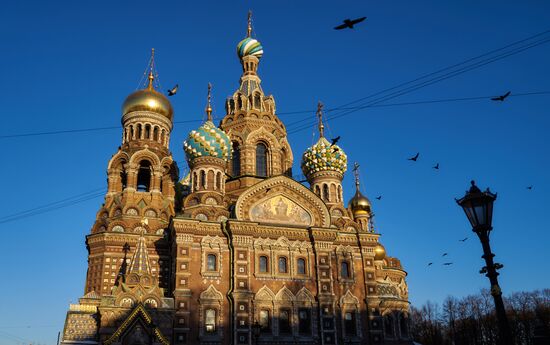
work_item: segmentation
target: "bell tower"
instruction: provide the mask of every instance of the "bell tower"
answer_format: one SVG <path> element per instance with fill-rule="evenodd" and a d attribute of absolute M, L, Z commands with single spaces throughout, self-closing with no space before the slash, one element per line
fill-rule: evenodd
<path fill-rule="evenodd" d="M 89 253 L 88 262 L 88 271 L 85 288 L 86 294 L 93 291 L 101 295 L 109 295 L 113 287 L 120 281 L 119 276 L 130 260 L 126 257 L 128 243 L 133 249 L 137 244 L 139 236 L 143 236 L 143 240 L 156 245 L 148 247 L 151 260 L 151 273 L 155 284 L 161 288 L 169 286 L 169 245 L 165 236 L 171 216 L 175 214 L 174 199 L 178 170 L 169 150 L 169 141 L 173 123 L 173 109 L 168 99 L 156 90 L 157 75 L 153 48 L 146 73 L 147 78 L 144 87 L 129 95 L 123 104 L 121 121 L 123 129 L 122 144 L 110 160 L 107 167 L 108 189 L 104 202 L 97 214 L 96 220 L 86 241 Z"/>
<path fill-rule="evenodd" d="M 233 153 L 228 165 L 228 173 L 230 177 L 227 184 L 227 193 L 236 197 L 246 188 L 265 178 L 283 174 L 291 176 L 293 158 L 291 149 L 287 139 L 285 126 L 276 115 L 275 99 L 272 95 L 266 96 L 262 88 L 258 70 L 260 60 L 263 55 L 263 48 L 259 41 L 252 37 L 252 17 L 249 11 L 248 20 L 247 35 L 237 46 L 237 53 L 242 66 L 242 73 L 239 87 L 231 97 L 227 99 L 225 104 L 226 114 L 219 127 L 228 134 L 231 140 L 233 148 Z"/>

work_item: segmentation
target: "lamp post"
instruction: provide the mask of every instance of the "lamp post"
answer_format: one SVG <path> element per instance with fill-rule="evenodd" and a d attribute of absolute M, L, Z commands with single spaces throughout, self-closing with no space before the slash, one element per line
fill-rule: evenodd
<path fill-rule="evenodd" d="M 254 344 L 257 345 L 261 330 L 261 325 L 257 322 L 259 321 L 255 321 L 255 322 L 252 326 L 252 332 L 254 339 Z"/>
<path fill-rule="evenodd" d="M 473 232 L 477 234 L 481 242 L 483 250 L 483 258 L 487 264 L 479 272 L 488 276 L 491 286 L 491 294 L 494 300 L 499 330 L 499 344 L 513 345 L 513 341 L 502 297 L 502 292 L 498 284 L 497 276 L 500 274 L 496 271 L 504 266 L 498 263 L 494 263 L 493 258 L 495 256 L 491 251 L 489 240 L 489 236 L 492 229 L 492 223 L 493 203 L 496 199 L 497 195 L 490 192 L 488 188 L 484 193 L 475 185 L 475 181 L 471 181 L 471 187 L 461 199 L 455 199 L 458 204 L 462 207 L 472 227 Z"/>

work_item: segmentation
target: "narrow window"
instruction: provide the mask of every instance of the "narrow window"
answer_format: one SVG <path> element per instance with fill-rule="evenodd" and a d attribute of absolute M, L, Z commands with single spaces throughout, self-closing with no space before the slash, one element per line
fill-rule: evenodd
<path fill-rule="evenodd" d="M 126 171 L 122 168 L 120 175 L 122 190 L 126 189 L 127 185 L 127 175 Z"/>
<path fill-rule="evenodd" d="M 241 173 L 240 169 L 241 171 L 240 164 L 241 166 L 240 148 L 239 143 L 234 141 L 233 143 L 232 162 L 232 174 L 235 178 L 235 176 L 239 176 Z"/>
<path fill-rule="evenodd" d="M 142 126 L 143 125 L 139 124 L 137 126 L 137 139 L 141 139 L 142 137 Z"/>
<path fill-rule="evenodd" d="M 305 259 L 301 258 L 300 257 L 297 261 L 297 273 L 303 275 L 305 275 L 306 274 Z"/>
<path fill-rule="evenodd" d="M 158 141 L 159 137 L 159 127 L 157 126 L 154 127 L 153 135 L 153 139 L 154 141 Z"/>
<path fill-rule="evenodd" d="M 408 330 L 408 326 L 407 317 L 403 314 L 401 314 L 400 317 L 400 326 L 401 336 L 405 338 L 407 338 L 409 333 Z"/>
<path fill-rule="evenodd" d="M 221 190 L 221 182 L 222 176 L 220 172 L 219 171 L 216 175 L 216 186 L 217 190 Z"/>
<path fill-rule="evenodd" d="M 342 263 L 341 261 L 341 277 L 346 279 L 349 278 L 350 278 L 349 269 L 349 264 L 347 261 L 343 261 Z"/>
<path fill-rule="evenodd" d="M 345 328 L 345 332 L 347 336 L 355 336 L 356 334 L 355 313 L 351 312 L 346 312 L 344 316 Z"/>
<path fill-rule="evenodd" d="M 260 256 L 259 259 L 259 271 L 262 273 L 267 273 L 268 271 L 268 260 L 267 256 Z"/>
<path fill-rule="evenodd" d="M 299 333 L 304 335 L 308 335 L 311 334 L 311 324 L 310 311 L 307 309 L 299 309 L 298 313 L 299 319 Z"/>
<path fill-rule="evenodd" d="M 137 191 L 144 192 L 148 192 L 150 188 L 151 178 L 151 163 L 148 161 L 144 160 L 140 162 L 138 170 L 137 183 Z"/>
<path fill-rule="evenodd" d="M 209 333 L 215 332 L 216 328 L 216 310 L 212 309 L 207 309 L 205 312 L 205 330 L 208 334 Z"/>
<path fill-rule="evenodd" d="M 286 257 L 279 257 L 278 263 L 279 269 L 279 273 L 287 273 L 287 261 Z"/>
<path fill-rule="evenodd" d="M 259 321 L 260 327 L 262 332 L 269 332 L 270 328 L 270 323 L 269 310 L 263 309 L 261 309 L 259 315 Z"/>
<path fill-rule="evenodd" d="M 132 140 L 133 138 L 134 140 L 134 130 L 133 125 L 130 125 L 129 136 L 128 141 Z"/>
<path fill-rule="evenodd" d="M 208 254 L 207 257 L 207 271 L 216 271 L 217 269 L 217 264 L 216 255 L 212 254 Z"/>
<path fill-rule="evenodd" d="M 257 109 L 261 109 L 261 101 L 260 96 L 259 94 L 255 94 L 254 99 L 254 107 Z"/>
<path fill-rule="evenodd" d="M 201 170 L 200 173 L 200 187 L 204 189 L 206 189 L 206 174 L 204 170 Z"/>
<path fill-rule="evenodd" d="M 321 196 L 320 187 L 317 185 L 315 187 L 315 194 L 319 196 L 320 198 Z"/>
<path fill-rule="evenodd" d="M 329 188 L 327 184 L 324 184 L 323 187 L 323 200 L 325 201 L 329 201 Z"/>
<path fill-rule="evenodd" d="M 386 336 L 391 337 L 395 336 L 394 335 L 394 326 L 393 319 L 391 315 L 385 315 L 384 318 L 384 328 Z"/>
<path fill-rule="evenodd" d="M 291 333 L 290 322 L 290 311 L 287 309 L 281 309 L 279 312 L 279 329 L 280 333 L 285 334 Z"/>
<path fill-rule="evenodd" d="M 259 176 L 267 176 L 267 148 L 265 144 L 263 143 L 259 143 L 256 147 L 256 175 Z"/>
<path fill-rule="evenodd" d="M 146 124 L 145 127 L 145 139 L 150 139 L 151 130 L 151 126 L 148 124 Z"/>
<path fill-rule="evenodd" d="M 287 156 L 285 148 L 281 149 L 281 173 L 285 175 L 289 176 L 289 172 L 286 166 L 286 162 Z"/>

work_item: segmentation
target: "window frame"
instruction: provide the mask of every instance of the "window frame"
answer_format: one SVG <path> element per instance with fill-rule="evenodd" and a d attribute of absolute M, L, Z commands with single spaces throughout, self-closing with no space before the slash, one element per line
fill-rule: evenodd
<path fill-rule="evenodd" d="M 308 274 L 307 264 L 307 260 L 305 258 L 301 257 L 298 257 L 296 261 L 296 274 L 304 276 Z M 303 262 L 303 272 L 300 272 L 300 262 Z"/>
<path fill-rule="evenodd" d="M 258 256 L 258 272 L 262 274 L 266 274 L 270 273 L 269 264 L 269 259 L 267 255 L 263 255 L 263 254 Z M 262 259 L 265 259 L 265 270 L 262 270 Z"/>
<path fill-rule="evenodd" d="M 277 272 L 281 274 L 289 274 L 288 259 L 286 256 L 278 256 L 277 265 Z M 286 269 L 283 271 L 281 271 L 281 264 L 283 261 L 281 261 L 281 259 L 284 260 L 284 268 Z"/>
<path fill-rule="evenodd" d="M 218 270 L 218 259 L 216 254 L 212 253 L 208 253 L 206 254 L 205 271 L 208 272 L 217 272 Z M 211 269 L 210 266 L 211 263 L 210 260 L 212 257 L 214 261 L 213 260 L 214 269 Z"/>

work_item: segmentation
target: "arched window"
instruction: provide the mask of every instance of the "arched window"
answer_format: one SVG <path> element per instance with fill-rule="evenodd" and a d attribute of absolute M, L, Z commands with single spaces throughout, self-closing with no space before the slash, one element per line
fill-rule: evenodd
<path fill-rule="evenodd" d="M 141 139 L 142 137 L 142 126 L 143 125 L 139 124 L 137 126 L 137 139 Z"/>
<path fill-rule="evenodd" d="M 267 273 L 268 271 L 268 260 L 267 256 L 260 256 L 259 259 L 259 271 L 262 273 Z"/>
<path fill-rule="evenodd" d="M 286 257 L 279 257 L 278 261 L 279 273 L 286 273 L 288 272 L 287 265 L 287 261 Z"/>
<path fill-rule="evenodd" d="M 243 107 L 243 103 L 241 98 L 239 94 L 237 97 L 237 107 L 238 109 L 242 109 Z"/>
<path fill-rule="evenodd" d="M 134 140 L 134 130 L 133 125 L 130 125 L 129 130 L 129 136 L 128 141 L 132 140 L 133 138 Z"/>
<path fill-rule="evenodd" d="M 346 279 L 349 278 L 350 278 L 349 265 L 350 264 L 346 261 L 342 261 L 341 264 L 341 277 Z"/>
<path fill-rule="evenodd" d="M 216 188 L 217 190 L 221 190 L 221 184 L 222 176 L 220 172 L 219 171 L 216 175 Z"/>
<path fill-rule="evenodd" d="M 241 173 L 241 167 L 240 169 L 241 163 L 240 150 L 240 146 L 238 142 L 235 141 L 231 144 L 233 144 L 232 161 L 232 175 L 235 176 L 239 176 Z"/>
<path fill-rule="evenodd" d="M 145 139 L 150 139 L 151 130 L 151 126 L 148 124 L 146 124 L 145 127 Z"/>
<path fill-rule="evenodd" d="M 336 201 L 341 202 L 342 200 L 342 189 L 340 185 L 338 185 L 338 194 L 337 196 L 338 200 Z"/>
<path fill-rule="evenodd" d="M 159 137 L 159 127 L 157 126 L 154 127 L 153 135 L 153 139 L 154 141 L 158 141 Z"/>
<path fill-rule="evenodd" d="M 258 143 L 256 147 L 256 175 L 259 176 L 267 176 L 267 146 L 263 143 Z"/>
<path fill-rule="evenodd" d="M 408 325 L 407 318 L 404 314 L 400 314 L 400 326 L 401 336 L 404 338 L 408 338 L 408 333 L 409 335 L 408 329 Z"/>
<path fill-rule="evenodd" d="M 283 147 L 280 152 L 281 162 L 280 161 L 281 167 L 281 173 L 285 175 L 288 175 L 288 173 L 286 165 L 286 161 L 287 157 L 286 151 Z"/>
<path fill-rule="evenodd" d="M 344 316 L 345 330 L 346 336 L 355 336 L 356 334 L 356 328 L 355 313 L 353 312 L 345 312 Z"/>
<path fill-rule="evenodd" d="M 166 133 L 164 129 L 162 129 L 161 132 L 161 144 L 164 145 L 165 145 L 165 139 Z"/>
<path fill-rule="evenodd" d="M 254 96 L 254 108 L 259 109 L 261 109 L 261 101 L 260 94 L 256 93 Z"/>
<path fill-rule="evenodd" d="M 281 309 L 279 312 L 279 332 L 283 334 L 286 334 L 291 333 L 290 320 L 290 310 L 286 309 Z"/>
<path fill-rule="evenodd" d="M 205 326 L 205 331 L 208 333 L 212 333 L 216 331 L 216 310 L 214 309 L 206 309 L 205 312 L 204 322 Z"/>
<path fill-rule="evenodd" d="M 127 175 L 126 171 L 122 168 L 120 172 L 120 176 L 121 182 L 122 190 L 126 189 L 127 185 Z"/>
<path fill-rule="evenodd" d="M 386 336 L 391 337 L 395 336 L 394 335 L 394 326 L 393 317 L 390 315 L 388 314 L 384 316 L 384 329 Z"/>
<path fill-rule="evenodd" d="M 306 274 L 306 266 L 305 259 L 301 258 L 300 257 L 297 261 L 297 273 L 302 275 Z"/>
<path fill-rule="evenodd" d="M 315 194 L 319 196 L 320 198 L 321 196 L 321 194 L 319 185 L 316 185 L 315 188 Z"/>
<path fill-rule="evenodd" d="M 260 328 L 262 332 L 269 332 L 270 330 L 270 314 L 269 310 L 263 309 L 261 309 L 259 313 L 259 320 Z"/>
<path fill-rule="evenodd" d="M 323 184 L 323 195 L 322 197 L 324 201 L 329 201 L 329 188 L 327 184 Z"/>
<path fill-rule="evenodd" d="M 207 271 L 216 271 L 217 269 L 217 260 L 216 255 L 212 254 L 208 254 L 207 257 Z"/>
<path fill-rule="evenodd" d="M 150 190 L 151 180 L 151 164 L 150 162 L 146 160 L 142 160 L 139 164 L 137 180 L 137 191 L 143 192 L 147 192 Z"/>
<path fill-rule="evenodd" d="M 206 174 L 204 170 L 201 170 L 200 173 L 200 188 L 205 189 L 206 187 Z"/>
<path fill-rule="evenodd" d="M 311 333 L 311 319 L 310 310 L 305 308 L 301 308 L 298 312 L 299 322 L 299 333 L 305 335 L 310 335 Z"/>
<path fill-rule="evenodd" d="M 334 202 L 337 201 L 336 192 L 336 186 L 335 184 L 331 184 L 330 187 L 330 197 L 331 195 L 330 201 Z"/>

